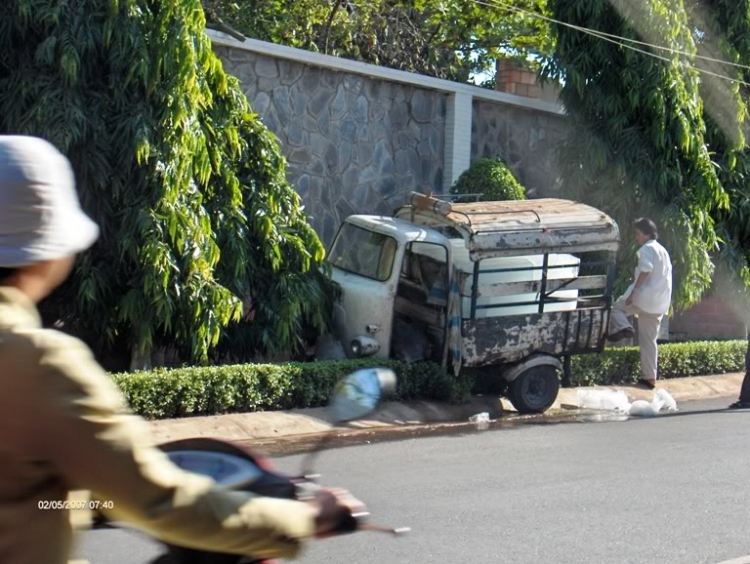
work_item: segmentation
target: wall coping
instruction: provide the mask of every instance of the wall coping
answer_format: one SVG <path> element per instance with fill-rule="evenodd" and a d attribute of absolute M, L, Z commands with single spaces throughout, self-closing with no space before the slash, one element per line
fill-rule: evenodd
<path fill-rule="evenodd" d="M 214 45 L 223 46 L 307 64 L 328 69 L 382 79 L 450 94 L 467 94 L 476 99 L 498 102 L 526 109 L 540 111 L 563 116 L 565 112 L 563 105 L 485 89 L 480 87 L 450 81 L 337 57 L 248 38 L 245 42 L 241 42 L 222 32 L 208 29 L 206 32 Z"/>

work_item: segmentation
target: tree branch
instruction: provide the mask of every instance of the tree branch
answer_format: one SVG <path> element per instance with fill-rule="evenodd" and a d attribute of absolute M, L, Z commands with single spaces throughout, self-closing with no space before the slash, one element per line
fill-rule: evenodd
<path fill-rule="evenodd" d="M 337 12 L 341 6 L 343 0 L 336 0 L 328 19 L 324 36 L 324 54 L 328 54 L 329 48 L 329 37 L 332 26 L 333 21 Z"/>

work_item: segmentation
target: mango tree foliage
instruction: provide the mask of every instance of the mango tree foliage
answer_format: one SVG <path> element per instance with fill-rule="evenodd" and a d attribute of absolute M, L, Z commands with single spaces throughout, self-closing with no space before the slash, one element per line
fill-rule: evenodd
<path fill-rule="evenodd" d="M 216 0 L 202 0 L 210 18 L 224 21 L 250 37 L 389 67 L 462 82 L 468 81 L 471 74 L 492 71 L 495 59 L 513 56 L 525 59 L 529 54 L 547 54 L 552 46 L 547 22 L 502 7 L 494 0 L 482 0 L 478 3 L 470 0 Z M 545 0 L 516 0 L 511 4 L 516 7 L 539 12 L 545 12 Z"/>
<path fill-rule="evenodd" d="M 750 287 L 750 187 L 750 150 L 748 146 L 748 88 L 739 82 L 750 82 L 750 68 L 750 2 L 746 0 L 709 0 L 691 5 L 691 20 L 697 32 L 699 53 L 742 66 L 721 65 L 708 61 L 698 61 L 699 65 L 713 72 L 738 79 L 733 83 L 710 76 L 704 78 L 701 86 L 708 126 L 708 145 L 714 156 L 721 182 L 730 199 L 730 207 L 716 212 L 717 228 L 722 240 L 720 257 L 727 266 L 726 272 L 731 274 L 737 285 Z"/>
<path fill-rule="evenodd" d="M 715 125 L 709 128 L 710 145 L 717 154 L 722 182 L 730 197 L 730 208 L 717 214 L 718 231 L 722 239 L 720 258 L 721 273 L 717 290 L 734 305 L 734 310 L 745 318 L 746 328 L 750 328 L 750 150 L 747 143 L 750 132 L 748 125 L 748 87 L 737 82 L 718 84 L 715 80 L 706 87 L 716 104 L 707 99 L 707 111 Z M 708 55 L 742 66 L 733 67 L 721 66 L 721 74 L 734 77 L 746 83 L 750 82 L 750 51 L 750 2 L 746 0 L 709 0 L 693 5 L 694 19 L 702 33 L 700 38 Z M 750 338 L 749 334 L 746 362 L 746 380 L 750 378 Z M 735 103 L 722 103 L 727 97 Z"/>
<path fill-rule="evenodd" d="M 689 57 L 659 50 L 661 60 L 563 26 L 552 26 L 557 48 L 543 72 L 547 78 L 564 81 L 561 98 L 567 109 L 570 132 L 561 152 L 565 189 L 568 194 L 592 204 L 612 214 L 621 226 L 625 242 L 623 280 L 630 278 L 635 244 L 628 244 L 632 237 L 631 221 L 638 216 L 650 216 L 657 222 L 673 258 L 675 270 L 675 302 L 683 306 L 695 303 L 710 285 L 713 272 L 712 255 L 718 247 L 716 216 L 728 208 L 729 198 L 722 185 L 707 142 L 707 132 L 699 77 L 690 60 L 697 49 L 683 0 L 641 0 L 634 2 L 623 0 L 548 0 L 549 7 L 556 19 L 619 36 L 654 42 L 687 53 Z"/>
<path fill-rule="evenodd" d="M 5 0 L 0 6 L 0 128 L 1 132 L 37 135 L 48 139 L 72 159 L 84 207 L 103 229 L 100 241 L 79 260 L 71 279 L 47 305 L 46 310 L 97 347 L 102 354 L 120 345 L 144 352 L 162 344 L 177 348 L 194 360 L 206 360 L 227 327 L 243 320 L 243 298 L 255 322 L 242 329 L 244 348 L 232 351 L 237 358 L 259 351 L 292 350 L 300 344 L 302 326 L 309 322 L 317 329 L 324 328 L 327 291 L 325 278 L 317 269 L 325 255 L 321 242 L 308 224 L 298 196 L 285 180 L 285 164 L 275 140 L 252 111 L 236 80 L 225 73 L 205 33 L 205 17 L 199 0 L 150 1 L 146 0 Z"/>
<path fill-rule="evenodd" d="M 716 282 L 716 290 L 750 326 L 750 150 L 747 145 L 748 133 L 748 88 L 738 81 L 750 82 L 750 69 L 720 65 L 720 73 L 739 79 L 732 83 L 708 78 L 703 86 L 706 112 L 709 117 L 709 146 L 715 152 L 721 180 L 730 197 L 730 208 L 717 213 L 717 230 L 721 238 L 721 250 L 718 256 L 720 268 Z M 699 46 L 707 55 L 747 67 L 750 63 L 750 3 L 746 0 L 712 0 L 693 5 L 693 20 L 699 32 Z M 746 357 L 746 378 L 750 378 L 750 339 Z"/>

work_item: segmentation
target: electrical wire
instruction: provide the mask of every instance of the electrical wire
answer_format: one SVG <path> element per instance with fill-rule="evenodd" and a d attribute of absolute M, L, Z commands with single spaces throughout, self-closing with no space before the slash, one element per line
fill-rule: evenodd
<path fill-rule="evenodd" d="M 617 45 L 666 62 L 673 62 L 672 59 L 639 48 L 632 45 L 628 45 L 625 41 L 685 56 L 713 62 L 720 63 L 739 68 L 750 70 L 750 66 L 699 55 L 694 55 L 687 52 L 619 36 L 564 22 L 530 11 L 495 0 L 471 0 L 473 3 L 487 7 L 505 9 L 533 17 L 582 32 Z M 697 67 L 690 67 L 698 72 L 711 76 L 750 87 L 749 83 L 734 77 L 727 76 Z"/>
<path fill-rule="evenodd" d="M 539 13 L 523 9 L 503 2 L 499 0 L 488 0 L 489 3 L 478 0 L 471 0 L 478 4 L 490 7 L 498 7 L 524 14 L 552 23 L 560 25 L 591 34 L 628 42 L 660 50 L 669 52 L 691 58 L 695 58 L 748 70 L 750 70 L 750 65 L 741 64 L 703 55 L 695 54 L 685 51 L 621 36 L 604 32 L 554 19 Z"/>

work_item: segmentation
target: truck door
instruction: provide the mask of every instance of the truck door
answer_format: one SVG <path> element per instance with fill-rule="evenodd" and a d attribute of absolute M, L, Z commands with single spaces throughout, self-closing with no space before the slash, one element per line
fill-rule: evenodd
<path fill-rule="evenodd" d="M 392 352 L 394 358 L 407 361 L 430 360 L 442 363 L 444 359 L 446 331 L 448 320 L 448 306 L 450 294 L 450 253 L 447 245 L 431 242 L 415 241 L 407 244 L 405 251 L 397 287 L 394 305 L 394 322 Z"/>
<path fill-rule="evenodd" d="M 345 221 L 339 231 L 330 252 L 329 261 L 333 268 L 332 279 L 341 286 L 342 294 L 340 305 L 336 309 L 335 317 L 337 337 L 341 342 L 348 357 L 352 358 L 356 356 L 352 349 L 352 342 L 361 337 L 373 338 L 378 344 L 380 350 L 368 356 L 375 358 L 389 358 L 390 354 L 393 314 L 393 304 L 398 273 L 396 262 L 399 254 L 397 239 Z"/>

